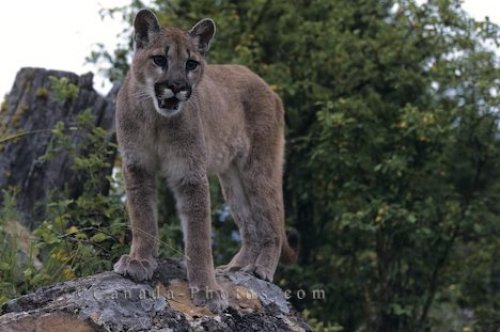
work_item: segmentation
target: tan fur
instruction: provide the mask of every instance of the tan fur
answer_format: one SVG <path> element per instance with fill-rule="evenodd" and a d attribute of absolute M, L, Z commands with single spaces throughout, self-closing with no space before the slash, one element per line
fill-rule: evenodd
<path fill-rule="evenodd" d="M 189 285 L 196 289 L 214 291 L 214 297 L 207 297 L 203 291 L 195 295 L 194 302 L 198 305 L 207 304 L 212 311 L 222 311 L 227 305 L 222 291 L 216 282 L 210 240 L 211 229 L 208 175 L 213 173 L 219 177 L 225 197 L 242 236 L 242 247 L 232 260 L 222 270 L 246 270 L 265 280 L 272 280 L 282 249 L 291 252 L 285 237 L 282 192 L 282 171 L 284 140 L 284 112 L 280 99 L 264 81 L 245 67 L 237 65 L 207 65 L 203 56 L 216 29 L 211 20 L 202 20 L 188 32 L 171 28 L 159 28 L 153 13 L 143 9 L 137 16 L 135 21 L 137 47 L 133 62 L 118 98 L 117 107 L 117 129 L 119 145 L 122 153 L 128 205 L 133 238 L 129 255 L 124 255 L 115 265 L 115 271 L 128 275 L 137 280 L 150 279 L 155 269 L 158 241 L 156 214 L 156 174 L 164 175 L 176 198 L 178 212 L 183 226 Z M 175 93 L 176 87 L 162 89 L 173 82 L 186 89 L 180 96 L 190 94 L 185 101 L 179 101 L 176 109 L 159 109 L 160 104 Z M 155 55 L 165 55 L 169 65 L 162 67 L 157 65 L 151 58 Z M 194 71 L 185 69 L 188 58 L 200 62 Z M 155 84 L 162 87 L 155 90 Z"/>

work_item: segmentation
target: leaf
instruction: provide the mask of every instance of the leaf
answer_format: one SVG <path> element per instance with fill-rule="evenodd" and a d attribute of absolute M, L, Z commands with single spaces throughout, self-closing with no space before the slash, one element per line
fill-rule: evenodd
<path fill-rule="evenodd" d="M 91 237 L 91 240 L 97 242 L 101 242 L 106 240 L 110 237 L 109 236 L 101 232 L 97 233 Z"/>
<path fill-rule="evenodd" d="M 8 262 L 2 261 L 0 263 L 0 270 L 4 271 L 8 271 L 11 270 L 12 267 Z"/>
<path fill-rule="evenodd" d="M 79 232 L 79 230 L 76 226 L 73 226 L 69 227 L 66 231 L 67 234 L 73 234 Z"/>

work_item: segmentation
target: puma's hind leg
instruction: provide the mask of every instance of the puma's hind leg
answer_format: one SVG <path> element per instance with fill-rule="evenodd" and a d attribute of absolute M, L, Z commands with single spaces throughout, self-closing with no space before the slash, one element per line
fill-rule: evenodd
<path fill-rule="evenodd" d="M 216 270 L 223 271 L 227 271 L 242 270 L 254 264 L 258 256 L 258 252 L 252 242 L 253 238 L 251 225 L 252 221 L 252 217 L 249 204 L 246 193 L 240 178 L 239 172 L 236 166 L 232 165 L 227 171 L 219 175 L 219 179 L 226 202 L 230 208 L 231 214 L 239 230 L 241 238 L 241 247 L 238 252 L 227 265 L 219 266 Z"/>
<path fill-rule="evenodd" d="M 225 197 L 231 208 L 232 214 L 239 229 L 242 240 L 241 248 L 228 265 L 221 267 L 227 270 L 243 270 L 252 273 L 265 280 L 272 281 L 280 257 L 284 233 L 284 218 L 281 182 L 281 164 L 279 160 L 280 154 L 275 155 L 265 154 L 260 158 L 270 157 L 270 162 L 264 162 L 259 158 L 250 158 L 236 167 L 232 168 L 220 177 Z"/>
<path fill-rule="evenodd" d="M 281 255 L 281 251 L 284 239 L 284 218 L 282 194 L 281 179 L 271 175 L 282 171 L 261 171 L 259 166 L 256 171 L 251 165 L 246 172 L 242 172 L 242 178 L 247 195 L 252 218 L 247 228 L 250 230 L 250 252 L 256 252 L 256 257 L 252 264 L 248 265 L 245 269 L 255 274 L 260 278 L 268 281 L 272 281 Z"/>

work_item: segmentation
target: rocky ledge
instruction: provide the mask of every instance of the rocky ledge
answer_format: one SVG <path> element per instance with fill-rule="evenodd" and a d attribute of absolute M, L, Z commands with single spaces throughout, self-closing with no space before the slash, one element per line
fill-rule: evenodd
<path fill-rule="evenodd" d="M 190 289 L 188 288 L 185 269 L 181 261 L 168 259 L 162 261 L 152 281 L 145 283 L 136 283 L 113 272 L 106 272 L 41 288 L 33 293 L 11 300 L 3 306 L 0 318 L 0 331 L 6 332 L 35 331 L 40 332 L 69 331 L 73 332 L 104 331 L 230 331 L 312 331 L 303 319 L 297 314 L 286 300 L 283 292 L 279 287 L 271 283 L 263 281 L 243 272 L 232 272 L 217 276 L 218 282 L 228 291 L 230 306 L 224 313 L 216 315 L 203 308 L 195 307 L 190 300 Z"/>

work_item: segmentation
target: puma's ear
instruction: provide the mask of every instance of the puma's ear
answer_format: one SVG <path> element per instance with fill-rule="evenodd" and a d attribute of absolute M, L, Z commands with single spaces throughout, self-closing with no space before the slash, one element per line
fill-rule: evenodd
<path fill-rule="evenodd" d="M 197 23 L 188 31 L 189 35 L 193 38 L 199 50 L 202 55 L 206 55 L 209 48 L 210 41 L 214 37 L 216 29 L 215 24 L 213 20 L 209 18 L 206 18 L 201 20 Z"/>
<path fill-rule="evenodd" d="M 146 46 L 149 42 L 153 34 L 160 31 L 160 26 L 157 18 L 154 13 L 146 9 L 141 9 L 137 14 L 135 18 L 134 26 L 135 30 L 135 40 L 137 48 L 142 48 Z"/>

